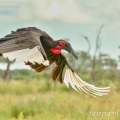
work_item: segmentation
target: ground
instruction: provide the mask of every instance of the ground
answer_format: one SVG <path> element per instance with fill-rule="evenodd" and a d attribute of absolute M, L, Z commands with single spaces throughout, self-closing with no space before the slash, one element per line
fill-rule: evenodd
<path fill-rule="evenodd" d="M 116 86 L 112 84 L 109 86 L 111 86 L 111 90 L 108 95 L 101 97 L 94 98 L 86 94 L 80 94 L 72 89 L 68 90 L 64 84 L 62 85 L 58 83 L 56 87 L 54 85 L 52 80 L 52 84 L 51 89 L 47 89 L 44 82 L 42 81 L 34 80 L 29 82 L 23 81 L 16 81 L 12 80 L 10 83 L 0 82 L 0 120 L 89 120 L 96 120 L 100 119 L 105 120 L 119 120 L 120 118 L 120 111 L 119 113 L 120 105 L 120 92 L 116 90 Z"/>

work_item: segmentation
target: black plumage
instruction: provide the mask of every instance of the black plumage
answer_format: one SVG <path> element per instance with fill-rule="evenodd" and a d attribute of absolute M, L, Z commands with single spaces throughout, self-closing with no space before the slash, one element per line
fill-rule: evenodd
<path fill-rule="evenodd" d="M 50 49 L 51 48 L 55 47 L 58 43 L 58 41 L 54 41 L 47 33 L 41 30 L 34 27 L 28 27 L 30 28 L 25 28 L 19 29 L 16 31 L 12 31 L 12 33 L 8 35 L 7 35 L 3 38 L 0 39 L 0 47 L 0 52 L 1 54 L 5 52 L 17 51 L 18 50 L 28 48 L 32 49 L 33 48 L 36 46 L 40 45 L 40 50 L 44 56 L 44 59 L 46 55 L 46 58 L 50 61 L 50 65 L 55 62 L 56 62 L 56 66 L 53 69 L 52 75 L 51 75 L 54 80 L 58 78 L 58 75 L 61 83 L 63 82 L 62 77 L 62 72 L 66 64 L 68 63 L 64 56 L 62 54 L 56 55 L 51 52 Z M 37 63 L 35 64 L 33 64 L 29 62 L 28 62 L 24 64 L 29 65 L 31 65 L 29 66 L 37 72 L 40 72 L 49 66 L 46 66 L 42 64 L 41 65 Z M 69 66 L 73 71 L 72 67 L 71 68 L 69 64 Z M 1 46 L 5 46 L 3 47 L 1 47 Z"/>
<path fill-rule="evenodd" d="M 65 82 L 64 83 L 69 87 L 69 83 L 72 87 L 72 88 L 79 92 L 85 91 L 84 92 L 88 93 L 93 96 L 100 96 L 104 95 L 109 91 L 109 87 L 103 88 L 99 88 L 85 82 L 80 78 L 78 76 L 67 60 L 65 56 L 61 53 L 61 50 L 64 49 L 71 53 L 76 59 L 78 59 L 74 51 L 69 43 L 63 40 L 58 40 L 56 41 L 52 38 L 45 32 L 37 28 L 33 27 L 29 27 L 27 28 L 22 28 L 12 32 L 11 34 L 7 35 L 3 38 L 0 39 L 0 55 L 3 55 L 3 57 L 7 57 L 11 60 L 16 59 L 16 61 L 21 61 L 25 62 L 26 65 L 28 65 L 37 72 L 41 72 L 43 70 L 47 67 L 54 63 L 56 64 L 51 73 L 52 73 L 51 76 L 53 80 L 57 80 L 56 79 L 61 83 Z"/>

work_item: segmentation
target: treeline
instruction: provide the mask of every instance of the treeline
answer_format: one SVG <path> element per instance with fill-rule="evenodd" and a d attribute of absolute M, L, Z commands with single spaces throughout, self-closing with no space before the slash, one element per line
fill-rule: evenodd
<path fill-rule="evenodd" d="M 104 78 L 113 80 L 114 79 L 120 79 L 120 75 L 119 64 L 120 61 L 110 57 L 110 55 L 106 54 L 102 54 L 102 53 L 94 60 L 92 56 L 86 52 L 84 51 L 78 51 L 76 52 L 79 59 L 78 61 L 70 54 L 69 53 L 65 53 L 68 59 L 68 60 L 72 66 L 74 66 L 75 71 L 80 75 L 84 77 L 87 76 L 87 79 L 92 80 L 104 79 Z M 9 81 L 11 79 L 19 80 L 20 79 L 29 79 L 33 78 L 40 79 L 41 77 L 43 78 L 47 76 L 49 76 L 49 74 L 52 69 L 53 68 L 44 70 L 42 73 L 37 73 L 33 70 L 32 69 L 30 70 L 25 69 L 21 70 L 10 70 L 10 65 L 15 63 L 10 61 L 2 58 L 1 61 L 1 62 L 5 62 L 7 65 L 7 66 L 6 70 L 0 70 L 0 72 L 1 78 L 5 80 L 5 81 Z M 93 69 L 93 65 L 94 63 L 94 67 Z"/>

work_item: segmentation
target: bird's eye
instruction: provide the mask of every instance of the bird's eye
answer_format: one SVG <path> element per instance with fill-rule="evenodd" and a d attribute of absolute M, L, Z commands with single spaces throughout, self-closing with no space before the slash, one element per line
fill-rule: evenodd
<path fill-rule="evenodd" d="M 61 40 L 59 41 L 59 45 L 63 47 L 63 46 L 67 45 L 65 44 L 67 43 Z"/>

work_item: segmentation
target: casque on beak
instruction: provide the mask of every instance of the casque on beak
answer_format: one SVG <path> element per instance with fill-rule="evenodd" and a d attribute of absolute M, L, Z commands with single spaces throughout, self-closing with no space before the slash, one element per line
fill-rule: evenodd
<path fill-rule="evenodd" d="M 75 52 L 71 46 L 70 43 L 66 42 L 66 45 L 63 47 L 61 48 L 69 52 L 70 53 L 78 60 L 78 58 Z"/>

